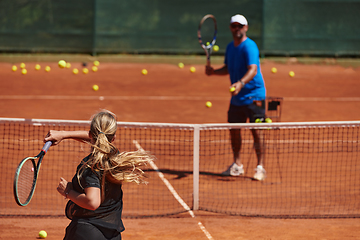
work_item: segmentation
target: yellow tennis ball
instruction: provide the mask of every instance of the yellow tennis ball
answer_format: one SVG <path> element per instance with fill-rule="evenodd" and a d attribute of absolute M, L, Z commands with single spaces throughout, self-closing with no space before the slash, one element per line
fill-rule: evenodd
<path fill-rule="evenodd" d="M 210 42 L 208 42 L 207 41 L 206 46 L 210 45 Z"/>
<path fill-rule="evenodd" d="M 43 230 L 42 229 L 39 233 L 39 238 L 42 238 L 43 239 L 47 237 L 47 232 Z"/>
<path fill-rule="evenodd" d="M 255 123 L 261 123 L 262 121 L 262 119 L 257 118 L 255 121 Z"/>
<path fill-rule="evenodd" d="M 92 70 L 93 72 L 97 72 L 98 70 L 97 66 L 92 66 Z"/>
<path fill-rule="evenodd" d="M 73 71 L 74 74 L 78 74 L 79 72 L 77 68 L 74 68 Z"/>
<path fill-rule="evenodd" d="M 17 71 L 17 66 L 13 65 L 12 67 L 12 71 L 15 71 L 13 72 Z"/>
<path fill-rule="evenodd" d="M 45 69 L 46 72 L 49 72 L 51 70 L 50 66 L 46 66 Z"/>
<path fill-rule="evenodd" d="M 215 52 L 219 51 L 219 46 L 218 45 L 214 45 L 213 48 L 213 49 Z"/>
<path fill-rule="evenodd" d="M 42 67 L 38 64 L 36 64 L 35 67 L 36 70 L 40 70 L 41 68 Z"/>
<path fill-rule="evenodd" d="M 71 66 L 71 64 L 70 63 L 66 63 L 66 68 L 70 68 Z"/>
<path fill-rule="evenodd" d="M 272 68 L 271 69 L 272 74 L 273 73 L 277 73 L 277 69 L 274 67 Z"/>
<path fill-rule="evenodd" d="M 270 118 L 266 118 L 265 121 L 267 123 L 272 123 L 272 119 Z"/>
<path fill-rule="evenodd" d="M 294 77 L 295 75 L 296 74 L 292 71 L 290 71 L 289 74 L 290 77 Z"/>
<path fill-rule="evenodd" d="M 196 68 L 192 66 L 191 68 L 190 66 L 190 72 L 194 73 L 196 70 Z"/>
<path fill-rule="evenodd" d="M 142 69 L 141 73 L 144 75 L 147 75 L 148 73 L 149 72 L 145 69 Z"/>
<path fill-rule="evenodd" d="M 235 91 L 237 89 L 235 87 L 231 87 L 229 90 L 231 93 Z"/>
<path fill-rule="evenodd" d="M 181 61 L 178 65 L 178 67 L 182 69 L 183 67 L 184 69 L 184 65 Z"/>
<path fill-rule="evenodd" d="M 211 108 L 212 107 L 212 103 L 209 101 L 206 102 L 206 107 Z"/>
<path fill-rule="evenodd" d="M 65 68 L 66 66 L 66 62 L 64 60 L 60 60 L 58 63 L 58 66 L 61 68 Z"/>
<path fill-rule="evenodd" d="M 21 67 L 22 69 L 26 67 L 25 63 L 21 63 L 20 65 L 20 69 Z"/>
<path fill-rule="evenodd" d="M 26 69 L 22 69 L 21 71 L 23 75 L 27 74 L 27 70 Z"/>
<path fill-rule="evenodd" d="M 94 66 L 99 66 L 100 62 L 99 64 L 99 60 L 98 62 L 97 60 L 93 62 Z"/>
<path fill-rule="evenodd" d="M 82 72 L 85 74 L 88 74 L 89 70 L 87 68 L 83 68 Z"/>
<path fill-rule="evenodd" d="M 94 91 L 98 91 L 99 90 L 99 86 L 97 85 L 93 85 L 93 87 L 92 87 Z"/>

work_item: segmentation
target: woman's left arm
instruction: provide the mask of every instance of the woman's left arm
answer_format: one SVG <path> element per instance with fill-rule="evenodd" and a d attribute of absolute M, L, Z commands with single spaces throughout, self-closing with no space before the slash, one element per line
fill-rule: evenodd
<path fill-rule="evenodd" d="M 72 189 L 72 184 L 68 182 L 63 178 L 61 178 L 57 189 L 60 194 L 69 199 L 79 206 L 83 208 L 91 210 L 95 210 L 100 206 L 101 202 L 101 192 L 100 188 L 95 187 L 91 187 L 85 188 L 84 193 L 79 193 Z"/>

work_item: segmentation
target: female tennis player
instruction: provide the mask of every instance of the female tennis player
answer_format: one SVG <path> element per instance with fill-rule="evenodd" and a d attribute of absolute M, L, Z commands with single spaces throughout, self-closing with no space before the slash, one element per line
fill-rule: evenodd
<path fill-rule="evenodd" d="M 81 161 L 71 182 L 67 182 L 65 179 L 61 178 L 57 189 L 59 193 L 69 200 L 66 207 L 66 215 L 71 221 L 66 230 L 64 240 L 96 240 L 106 239 L 117 240 L 121 239 L 121 232 L 125 230 L 121 217 L 123 204 L 122 199 L 123 195 L 122 188 L 122 183 L 127 182 L 144 183 L 144 172 L 139 168 L 153 159 L 153 157 L 144 151 L 128 152 L 121 153 L 112 143 L 114 141 L 117 128 L 116 118 L 115 115 L 107 111 L 102 111 L 95 115 L 92 119 L 89 133 L 86 131 L 50 131 L 43 141 L 52 141 L 55 146 L 65 139 L 73 139 L 88 142 L 91 146 L 91 153 Z"/>

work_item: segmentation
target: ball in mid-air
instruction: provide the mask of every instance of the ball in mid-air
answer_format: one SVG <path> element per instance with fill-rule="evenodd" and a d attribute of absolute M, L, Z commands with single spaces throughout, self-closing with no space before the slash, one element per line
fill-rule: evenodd
<path fill-rule="evenodd" d="M 191 68 L 190 66 L 190 72 L 194 73 L 195 71 L 196 73 L 196 68 L 192 66 Z"/>
<path fill-rule="evenodd" d="M 13 65 L 12 67 L 12 71 L 15 71 L 13 72 L 17 71 L 17 66 Z"/>
<path fill-rule="evenodd" d="M 212 107 L 212 103 L 209 101 L 206 102 L 206 107 L 211 108 Z"/>
<path fill-rule="evenodd" d="M 43 239 L 47 237 L 47 232 L 43 230 L 42 229 L 39 233 L 39 238 Z"/>
<path fill-rule="evenodd" d="M 74 68 L 73 71 L 74 74 L 78 74 L 79 72 L 77 68 Z"/>
<path fill-rule="evenodd" d="M 183 67 L 184 69 L 184 65 L 181 61 L 178 65 L 178 67 L 182 69 Z"/>
<path fill-rule="evenodd" d="M 22 69 L 26 67 L 25 63 L 21 63 L 20 65 L 20 69 L 21 67 Z"/>
<path fill-rule="evenodd" d="M 49 72 L 51 70 L 50 66 L 46 66 L 45 69 L 46 72 Z"/>
<path fill-rule="evenodd" d="M 93 87 L 92 87 L 94 91 L 98 91 L 99 90 L 99 86 L 97 85 L 93 85 Z"/>
<path fill-rule="evenodd" d="M 277 69 L 274 67 L 272 68 L 271 69 L 272 74 L 273 73 L 277 73 Z"/>
<path fill-rule="evenodd" d="M 25 68 L 21 70 L 21 72 L 23 75 L 27 74 L 27 70 Z"/>
<path fill-rule="evenodd" d="M 85 74 L 86 74 L 90 71 L 86 68 L 83 68 L 82 72 Z"/>
<path fill-rule="evenodd" d="M 148 73 L 149 72 L 145 69 L 142 69 L 141 73 L 144 75 L 147 75 Z"/>
<path fill-rule="evenodd" d="M 40 70 L 41 68 L 42 67 L 38 64 L 36 64 L 35 67 L 36 70 Z"/>
<path fill-rule="evenodd" d="M 98 62 L 97 60 L 93 62 L 94 67 L 95 66 L 99 66 L 100 62 L 99 64 L 99 60 Z"/>
<path fill-rule="evenodd" d="M 294 77 L 295 75 L 296 74 L 292 71 L 290 71 L 289 74 L 290 77 Z"/>
<path fill-rule="evenodd" d="M 218 45 L 214 45 L 213 48 L 213 49 L 215 52 L 219 51 L 219 46 Z"/>
<path fill-rule="evenodd" d="M 237 89 L 235 87 L 231 87 L 229 90 L 231 93 L 235 91 Z"/>
<path fill-rule="evenodd" d="M 66 66 L 66 62 L 64 60 L 60 60 L 58 63 L 58 66 L 61 68 L 65 68 Z"/>

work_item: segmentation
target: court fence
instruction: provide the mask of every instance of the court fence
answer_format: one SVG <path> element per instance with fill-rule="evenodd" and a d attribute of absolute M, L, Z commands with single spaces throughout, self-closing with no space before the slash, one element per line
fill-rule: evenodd
<path fill-rule="evenodd" d="M 165 54 L 204 54 L 198 43 L 196 33 L 198 25 L 202 17 L 207 14 L 212 14 L 216 17 L 218 24 L 218 32 L 217 43 L 221 50 L 214 54 L 223 55 L 227 45 L 232 39 L 229 29 L 229 20 L 232 15 L 239 13 L 245 15 L 249 23 L 248 36 L 256 42 L 263 56 L 277 55 L 290 56 L 302 55 L 311 56 L 360 56 L 360 31 L 357 25 L 360 21 L 360 0 L 243 0 L 225 0 L 221 1 L 201 0 L 194 1 L 190 0 L 176 1 L 158 0 L 154 1 L 142 0 L 133 1 L 123 0 L 79 0 L 75 1 L 67 0 L 60 1 L 42 0 L 1 0 L 0 5 L 0 52 L 46 52 L 89 53 L 95 55 L 105 53 L 121 53 L 142 54 L 146 53 Z"/>
<path fill-rule="evenodd" d="M 201 210 L 232 215 L 269 217 L 274 218 L 339 218 L 360 217 L 360 121 L 342 122 L 265 123 L 243 124 L 184 124 L 138 123 L 118 122 L 117 138 L 115 144 L 121 151 L 143 149 L 155 155 L 156 160 L 145 168 L 149 185 L 124 184 L 124 217 L 149 217 L 173 215 L 191 210 Z M 90 152 L 90 146 L 77 141 L 67 140 L 56 146 L 50 148 L 43 161 L 34 197 L 28 206 L 21 207 L 16 204 L 13 195 L 13 181 L 15 170 L 21 159 L 37 154 L 43 145 L 43 139 L 49 130 L 89 130 L 89 121 L 4 118 L 0 118 L 1 149 L 2 169 L 1 179 L 3 186 L 0 190 L 0 216 L 58 216 L 63 217 L 66 200 L 55 191 L 60 177 L 70 180 L 74 174 L 77 164 Z M 237 177 L 222 174 L 233 161 L 229 130 L 240 129 L 242 139 L 241 156 L 245 174 Z M 267 177 L 264 181 L 254 180 L 254 169 L 257 164 L 252 131 L 257 131 L 265 142 L 263 152 Z"/>

